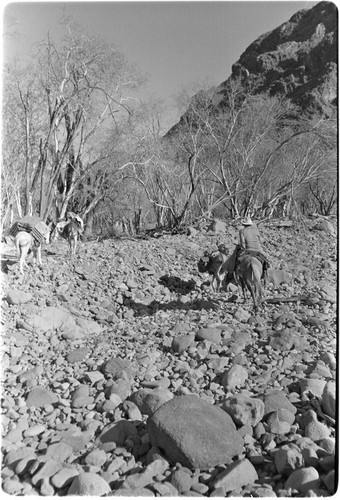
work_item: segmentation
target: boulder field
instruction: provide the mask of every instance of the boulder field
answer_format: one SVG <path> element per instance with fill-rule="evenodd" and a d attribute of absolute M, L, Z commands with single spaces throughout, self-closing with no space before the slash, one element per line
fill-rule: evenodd
<path fill-rule="evenodd" d="M 121 238 L 80 242 L 76 257 L 70 258 L 66 242 L 55 242 L 43 248 L 41 269 L 31 263 L 24 277 L 18 273 L 18 263 L 11 264 L 1 275 L 2 352 L 1 356 L 2 398 L 2 489 L 6 494 L 54 496 L 77 495 L 112 496 L 252 496 L 331 496 L 336 490 L 336 381 L 337 245 L 334 223 L 331 231 L 306 218 L 289 225 L 259 224 L 263 242 L 271 263 L 263 307 L 254 315 L 250 295 L 245 303 L 241 291 L 234 283 L 227 291 L 213 292 L 209 282 L 211 277 L 197 272 L 197 261 L 206 249 L 214 250 L 221 241 L 232 251 L 237 239 L 237 227 L 232 223 L 215 224 L 213 231 L 190 230 L 187 235 L 161 235 L 146 239 Z"/>

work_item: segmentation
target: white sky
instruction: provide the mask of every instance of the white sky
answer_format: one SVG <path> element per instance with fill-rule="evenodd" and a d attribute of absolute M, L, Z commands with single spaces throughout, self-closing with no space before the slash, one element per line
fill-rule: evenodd
<path fill-rule="evenodd" d="M 60 38 L 61 32 L 58 22 L 62 15 L 72 15 L 75 20 L 93 33 L 111 41 L 123 52 L 130 62 L 136 63 L 141 71 L 148 74 L 148 85 L 146 91 L 151 94 L 165 98 L 170 105 L 174 95 L 192 82 L 208 80 L 211 85 L 218 85 L 230 76 L 232 64 L 237 61 L 244 50 L 260 35 L 275 28 L 287 20 L 300 9 L 313 7 L 318 2 L 282 1 L 222 1 L 120 2 L 26 2 L 8 3 L 3 11 L 3 57 L 5 61 L 14 57 L 27 58 L 31 56 L 34 44 L 46 37 L 48 31 L 53 38 Z M 170 122 L 177 118 L 170 113 Z"/>

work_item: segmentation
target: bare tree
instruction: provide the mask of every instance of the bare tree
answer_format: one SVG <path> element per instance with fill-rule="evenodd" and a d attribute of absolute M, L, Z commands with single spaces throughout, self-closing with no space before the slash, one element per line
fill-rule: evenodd
<path fill-rule="evenodd" d="M 119 130 L 121 115 L 129 115 L 135 100 L 134 93 L 143 80 L 134 68 L 130 66 L 123 55 L 104 41 L 91 37 L 68 19 L 66 25 L 68 33 L 60 46 L 49 38 L 40 45 L 37 61 L 31 81 L 24 83 L 21 77 L 17 76 L 19 98 L 15 112 L 24 116 L 25 128 L 22 132 L 22 169 L 25 173 L 26 213 L 36 210 L 44 220 L 52 209 L 52 205 L 56 203 L 59 216 L 63 217 L 78 185 L 84 181 L 91 169 L 108 160 L 107 149 L 101 149 L 101 137 L 107 133 L 109 126 Z M 5 137 L 6 142 L 11 140 L 10 136 Z M 11 82 L 16 78 L 13 72 Z"/>

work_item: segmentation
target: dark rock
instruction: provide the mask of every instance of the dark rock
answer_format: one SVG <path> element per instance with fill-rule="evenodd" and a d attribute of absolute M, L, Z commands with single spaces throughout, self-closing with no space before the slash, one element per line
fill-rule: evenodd
<path fill-rule="evenodd" d="M 101 433 L 98 437 L 96 441 L 96 445 L 99 446 L 104 443 L 110 442 L 114 442 L 118 446 L 122 446 L 124 443 L 126 438 L 132 435 L 137 434 L 137 429 L 135 424 L 129 421 L 125 420 L 121 420 L 110 424 L 103 429 Z"/>
<path fill-rule="evenodd" d="M 189 395 L 177 397 L 161 406 L 148 420 L 147 425 L 151 444 L 162 449 L 169 460 L 174 463 L 178 462 L 190 468 L 207 469 L 221 463 L 227 463 L 242 450 L 243 442 L 236 430 L 231 417 L 218 407 L 210 405 L 196 396 Z"/>
<path fill-rule="evenodd" d="M 334 381 L 327 381 L 323 391 L 322 394 L 322 401 L 321 399 L 322 408 L 325 413 L 326 414 L 335 419 L 336 417 L 336 386 Z"/>

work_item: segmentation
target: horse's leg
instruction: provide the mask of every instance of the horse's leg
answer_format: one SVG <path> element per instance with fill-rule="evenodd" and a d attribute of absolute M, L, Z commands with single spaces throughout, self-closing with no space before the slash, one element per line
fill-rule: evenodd
<path fill-rule="evenodd" d="M 257 311 L 257 307 L 256 292 L 256 285 L 254 282 L 254 288 L 251 283 L 252 282 L 247 281 L 247 287 L 250 292 L 253 302 L 254 306 L 254 310 Z"/>
<path fill-rule="evenodd" d="M 216 277 L 216 291 L 218 292 L 220 289 L 221 284 L 221 280 L 219 275 L 217 272 Z"/>
<path fill-rule="evenodd" d="M 244 303 L 245 301 L 246 303 L 246 285 L 243 279 L 243 277 L 242 279 L 240 275 L 239 278 L 243 294 Z"/>
<path fill-rule="evenodd" d="M 260 269 L 253 267 L 253 281 L 255 292 L 255 307 L 257 311 L 258 307 L 259 306 L 260 306 L 262 302 L 262 288 L 261 283 L 262 267 L 262 265 Z"/>

